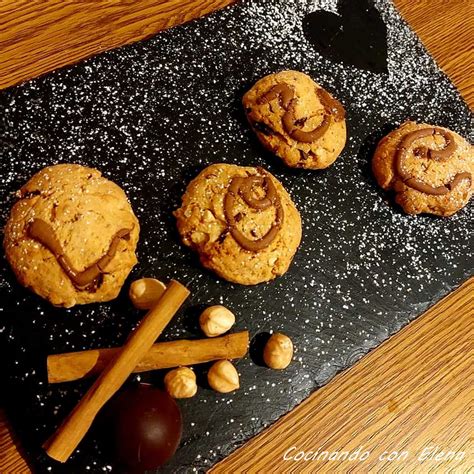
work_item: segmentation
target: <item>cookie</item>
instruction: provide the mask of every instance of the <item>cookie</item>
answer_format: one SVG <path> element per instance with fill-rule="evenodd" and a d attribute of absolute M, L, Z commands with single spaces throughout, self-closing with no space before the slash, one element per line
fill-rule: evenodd
<path fill-rule="evenodd" d="M 259 80 L 243 97 L 243 103 L 249 123 L 264 146 L 284 161 L 290 167 L 313 169 L 323 169 L 331 165 L 341 153 L 346 143 L 346 134 L 345 111 L 341 103 L 306 74 L 296 71 L 283 71 L 278 73 L 269 75 Z"/>
<path fill-rule="evenodd" d="M 473 192 L 474 158 L 473 147 L 462 137 L 456 133 L 445 128 L 422 123 L 407 121 L 380 141 L 373 156 L 372 165 L 373 172 L 378 183 L 384 190 L 394 190 L 396 202 L 409 214 L 427 213 L 442 216 L 451 216 L 467 204 Z"/>
<path fill-rule="evenodd" d="M 33 176 L 17 193 L 19 199 L 14 205 L 6 225 L 3 245 L 6 256 L 19 282 L 56 306 L 71 307 L 77 304 L 108 301 L 116 298 L 130 271 L 137 262 L 135 251 L 139 236 L 139 224 L 123 190 L 117 185 L 101 176 L 100 171 L 74 164 L 63 164 L 44 168 Z"/>
<path fill-rule="evenodd" d="M 263 169 L 224 164 L 214 164 L 202 171 L 188 186 L 182 198 L 182 205 L 174 214 L 177 220 L 177 227 L 184 244 L 198 252 L 202 265 L 228 281 L 246 285 L 252 285 L 271 280 L 287 271 L 301 240 L 301 221 L 299 213 L 287 192 L 276 178 Z"/>

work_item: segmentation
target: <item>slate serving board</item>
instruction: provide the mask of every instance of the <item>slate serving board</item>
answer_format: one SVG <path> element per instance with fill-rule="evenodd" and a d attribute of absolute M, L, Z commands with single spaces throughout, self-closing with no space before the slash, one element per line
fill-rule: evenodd
<path fill-rule="evenodd" d="M 203 471 L 304 400 L 309 394 L 416 317 L 470 276 L 473 267 L 472 248 L 469 237 L 472 226 L 472 205 L 450 219 L 403 215 L 377 187 L 370 172 L 370 158 L 377 140 L 407 118 L 446 126 L 473 140 L 470 112 L 456 91 L 388 0 L 337 2 L 333 0 L 248 0 L 197 21 L 161 33 L 152 39 L 106 53 L 1 93 L 0 187 L 2 227 L 15 198 L 13 194 L 36 170 L 59 162 L 76 162 L 96 167 L 126 190 L 142 226 L 138 263 L 129 280 L 145 275 L 167 280 L 173 277 L 190 286 L 192 297 L 161 339 L 199 336 L 196 320 L 202 306 L 223 303 L 237 314 L 236 330 L 248 328 L 256 339 L 250 357 L 238 362 L 242 389 L 224 397 L 202 387 L 195 398 L 181 402 L 185 423 L 182 446 L 163 472 Z M 44 367 L 46 354 L 121 344 L 141 316 L 127 301 L 126 288 L 114 303 L 57 310 L 19 286 L 2 256 L 0 279 L 0 347 L 3 364 L 2 400 L 37 472 L 106 472 L 114 470 L 99 427 L 92 432 L 65 466 L 45 458 L 40 446 L 88 388 L 90 381 L 47 386 Z M 290 192 L 303 218 L 303 242 L 288 273 L 272 283 L 250 287 L 232 285 L 203 270 L 194 255 L 180 244 L 171 212 L 178 206 L 187 182 L 208 164 L 219 162 L 263 166 L 276 175 Z M 264 74 L 290 68 L 305 71 L 344 102 L 348 113 L 349 140 L 343 154 L 331 168 L 320 172 L 289 170 L 262 149 L 247 126 L 240 103 L 242 93 Z M 258 363 L 258 342 L 269 330 L 281 330 L 291 336 L 297 349 L 295 361 L 285 372 L 271 371 Z M 162 373 L 142 375 L 141 380 L 160 382 Z M 359 44 L 357 55 L 347 44 Z"/>

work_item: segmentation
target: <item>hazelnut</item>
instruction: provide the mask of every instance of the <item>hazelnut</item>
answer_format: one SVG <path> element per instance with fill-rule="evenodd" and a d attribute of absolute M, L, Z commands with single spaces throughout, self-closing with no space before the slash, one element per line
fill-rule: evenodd
<path fill-rule="evenodd" d="M 190 237 L 191 242 L 198 245 L 207 242 L 209 239 L 209 235 L 203 232 L 197 231 L 195 232 L 193 232 Z"/>
<path fill-rule="evenodd" d="M 166 285 L 157 279 L 149 278 L 143 278 L 133 282 L 130 286 L 129 293 L 129 297 L 133 305 L 138 309 L 151 309 L 158 301 L 166 289 Z"/>
<path fill-rule="evenodd" d="M 209 370 L 207 377 L 208 378 L 208 382 L 211 388 L 220 393 L 226 393 L 234 391 L 240 387 L 239 375 L 233 364 L 227 360 L 221 360 L 214 363 Z"/>
<path fill-rule="evenodd" d="M 218 336 L 228 331 L 232 327 L 235 322 L 235 317 L 232 312 L 223 306 L 219 305 L 215 305 L 205 309 L 200 316 L 199 320 L 200 326 L 204 334 L 209 337 L 213 337 Z"/>
<path fill-rule="evenodd" d="M 168 372 L 164 379 L 165 388 L 169 395 L 174 398 L 189 398 L 194 396 L 197 391 L 196 376 L 192 369 L 185 367 L 179 367 Z"/>
<path fill-rule="evenodd" d="M 271 267 L 272 266 L 277 262 L 278 258 L 278 256 L 273 256 L 269 258 L 268 263 Z"/>
<path fill-rule="evenodd" d="M 189 207 L 186 207 L 183 213 L 184 215 L 184 217 L 189 218 L 192 216 L 193 211 L 192 207 L 188 206 Z"/>
<path fill-rule="evenodd" d="M 209 210 L 205 210 L 204 214 L 203 215 L 203 222 L 208 223 L 213 221 L 214 220 L 215 220 L 213 213 Z"/>
<path fill-rule="evenodd" d="M 264 351 L 264 360 L 267 366 L 273 369 L 284 369 L 290 364 L 293 357 L 293 343 L 289 337 L 281 333 L 275 333 L 270 337 L 265 346 Z"/>

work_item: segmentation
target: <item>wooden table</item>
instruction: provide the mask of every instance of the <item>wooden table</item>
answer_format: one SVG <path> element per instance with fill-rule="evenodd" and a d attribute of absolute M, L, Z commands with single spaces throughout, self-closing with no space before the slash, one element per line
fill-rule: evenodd
<path fill-rule="evenodd" d="M 213 469 L 218 473 L 239 472 L 467 472 L 474 467 L 474 458 L 471 434 L 474 430 L 469 406 L 472 402 L 474 382 L 472 347 L 474 304 L 474 278 L 356 364 L 353 368 L 338 376 L 273 426 L 252 440 Z M 53 0 L 45 1 L 3 0 L 0 4 L 0 88 L 9 86 L 105 50 L 142 39 L 160 30 L 199 16 L 231 3 L 233 0 L 181 0 L 89 1 Z M 396 5 L 458 88 L 470 106 L 474 107 L 474 64 L 472 50 L 474 7 L 470 0 L 395 0 Z M 21 452 L 21 446 L 5 417 L 4 411 L 0 411 L 0 473 L 30 472 Z M 360 447 L 371 454 L 365 461 L 284 461 L 284 454 L 295 445 L 286 458 L 303 451 L 309 456 L 316 450 L 352 452 Z M 438 447 L 438 451 L 423 461 L 419 459 L 425 448 Z M 434 460 L 444 450 L 443 460 Z"/>

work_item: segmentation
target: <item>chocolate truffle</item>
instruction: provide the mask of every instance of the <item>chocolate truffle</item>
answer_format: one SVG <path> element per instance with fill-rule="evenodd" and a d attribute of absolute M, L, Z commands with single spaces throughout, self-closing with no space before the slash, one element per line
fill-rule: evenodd
<path fill-rule="evenodd" d="M 124 468 L 133 472 L 140 472 L 161 466 L 174 454 L 180 442 L 182 433 L 182 419 L 180 409 L 174 400 L 164 391 L 147 384 L 140 384 L 126 390 L 117 397 L 112 406 L 116 455 L 119 463 Z"/>

